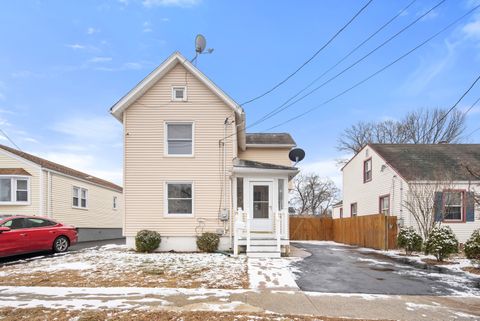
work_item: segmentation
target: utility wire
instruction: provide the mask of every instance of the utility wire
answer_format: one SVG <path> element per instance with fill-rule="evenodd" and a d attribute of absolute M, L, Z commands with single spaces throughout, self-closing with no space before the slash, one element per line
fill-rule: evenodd
<path fill-rule="evenodd" d="M 297 97 L 309 88 L 315 83 L 332 70 L 344 61 L 360 48 L 366 43 L 379 33 L 410 8 L 417 0 L 413 0 L 405 7 L 392 17 L 373 33 L 351 50 L 337 62 L 312 81 L 305 87 L 291 97 L 281 105 L 271 111 L 255 122 L 248 126 L 249 128 L 254 126 L 266 120 L 268 116 L 272 115 L 277 110 L 281 108 Z"/>
<path fill-rule="evenodd" d="M 476 132 L 480 130 L 480 127 L 477 128 L 465 136 L 465 138 L 468 138 Z"/>
<path fill-rule="evenodd" d="M 370 5 L 373 0 L 369 0 L 346 24 L 340 29 L 320 48 L 307 60 L 299 67 L 292 73 L 290 74 L 284 79 L 265 92 L 239 105 L 242 106 L 248 104 L 261 98 L 272 92 L 286 82 L 296 74 L 308 64 L 336 38 Z"/>
<path fill-rule="evenodd" d="M 463 99 L 471 90 L 480 79 L 480 74 L 466 91 L 465 91 L 453 106 L 431 127 L 428 131 L 424 133 L 419 141 L 422 142 L 425 137 L 447 117 L 450 112 L 452 112 Z"/>
<path fill-rule="evenodd" d="M 441 0 L 435 5 L 389 38 L 372 50 L 362 57 L 357 60 L 352 64 L 347 67 L 318 86 L 308 92 L 299 98 L 290 103 L 291 99 L 299 95 L 299 93 L 292 97 L 281 105 L 270 112 L 259 120 L 253 123 L 250 127 L 258 124 L 270 118 L 292 106 L 309 96 L 315 92 L 340 76 L 357 65 L 397 37 L 411 27 L 417 23 L 426 16 L 445 2 L 447 0 Z M 302 92 L 304 91 L 325 74 L 324 72 L 321 76 L 316 79 L 301 91 Z"/>
<path fill-rule="evenodd" d="M 476 105 L 480 100 L 480 96 L 464 113 L 463 116 L 466 116 Z M 464 136 L 464 139 L 468 138 L 474 133 L 478 130 L 480 130 L 480 127 L 478 127 L 478 128 L 474 130 L 468 134 Z"/>
<path fill-rule="evenodd" d="M 8 141 L 18 149 L 18 150 L 23 151 L 11 138 L 7 135 L 3 129 L 0 129 L 0 133 L 6 138 L 7 138 Z"/>
<path fill-rule="evenodd" d="M 357 87 L 374 77 L 398 62 L 423 46 L 435 38 L 439 35 L 444 32 L 463 19 L 471 14 L 480 7 L 480 4 L 469 10 L 469 11 L 453 21 L 449 24 L 428 38 L 418 45 L 383 67 L 372 74 L 331 98 L 325 101 L 320 104 L 309 109 L 302 113 L 283 122 L 266 130 L 268 131 L 281 126 L 297 119 L 317 109 L 342 96 Z"/>

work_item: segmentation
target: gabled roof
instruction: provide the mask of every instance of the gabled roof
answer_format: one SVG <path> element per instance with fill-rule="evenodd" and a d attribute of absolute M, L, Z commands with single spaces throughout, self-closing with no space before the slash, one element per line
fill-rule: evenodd
<path fill-rule="evenodd" d="M 253 146 L 257 145 L 262 147 L 262 145 L 266 147 L 271 146 L 279 146 L 283 145 L 286 147 L 293 147 L 297 145 L 289 133 L 246 133 L 246 142 L 247 146 Z"/>
<path fill-rule="evenodd" d="M 123 112 L 142 95 L 163 77 L 174 67 L 178 64 L 181 64 L 198 79 L 203 83 L 215 94 L 229 106 L 239 115 L 243 114 L 243 109 L 231 98 L 217 86 L 204 74 L 198 69 L 186 58 L 178 52 L 174 52 L 173 54 L 149 74 L 115 104 L 110 109 L 111 114 L 121 122 L 123 121 Z"/>
<path fill-rule="evenodd" d="M 22 151 L 0 144 L 0 148 L 8 152 L 40 166 L 43 168 L 67 175 L 76 178 L 107 188 L 120 192 L 122 192 L 122 187 L 110 182 L 93 176 L 73 169 L 50 161 L 44 159 Z"/>
<path fill-rule="evenodd" d="M 0 175 L 16 175 L 27 176 L 31 176 L 31 174 L 29 172 L 22 168 L 0 168 Z"/>
<path fill-rule="evenodd" d="M 476 180 L 467 170 L 466 166 L 474 168 L 480 168 L 480 144 L 368 144 L 376 152 L 407 181 L 434 181 L 442 178 L 446 178 L 457 181 L 461 181 Z"/>

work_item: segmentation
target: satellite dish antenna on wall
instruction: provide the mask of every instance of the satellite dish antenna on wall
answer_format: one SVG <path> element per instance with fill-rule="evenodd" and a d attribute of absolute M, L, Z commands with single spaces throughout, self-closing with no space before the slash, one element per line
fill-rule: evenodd
<path fill-rule="evenodd" d="M 211 54 L 214 50 L 213 48 L 209 48 L 204 52 L 206 48 L 206 39 L 202 34 L 198 34 L 195 39 L 195 57 L 190 61 L 193 62 L 197 60 L 198 55 L 203 54 Z"/>
<path fill-rule="evenodd" d="M 299 148 L 294 148 L 290 150 L 289 154 L 289 158 L 292 162 L 296 163 L 294 165 L 303 160 L 305 156 L 305 152 L 303 149 Z"/>

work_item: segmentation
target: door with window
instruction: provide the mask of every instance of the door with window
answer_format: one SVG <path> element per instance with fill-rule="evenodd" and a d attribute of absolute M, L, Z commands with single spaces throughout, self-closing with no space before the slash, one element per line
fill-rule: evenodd
<path fill-rule="evenodd" d="M 14 218 L 4 222 L 1 226 L 10 228 L 11 230 L 0 233 L 0 256 L 3 256 L 19 254 L 26 252 L 28 243 L 26 230 L 25 229 L 25 218 Z"/>
<path fill-rule="evenodd" d="M 250 182 L 250 209 L 249 213 L 251 220 L 251 231 L 272 232 L 273 228 L 273 211 L 272 207 L 273 203 L 273 182 Z"/>

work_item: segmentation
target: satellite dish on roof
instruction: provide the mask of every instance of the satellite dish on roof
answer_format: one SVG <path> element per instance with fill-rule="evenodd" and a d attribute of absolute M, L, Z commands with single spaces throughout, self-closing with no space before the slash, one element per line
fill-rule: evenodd
<path fill-rule="evenodd" d="M 299 148 L 294 148 L 290 150 L 289 155 L 289 159 L 296 164 L 304 159 L 305 155 L 305 151 L 303 149 Z"/>
<path fill-rule="evenodd" d="M 195 50 L 197 54 L 202 54 L 206 47 L 206 41 L 205 37 L 201 34 L 198 34 L 195 39 Z"/>

